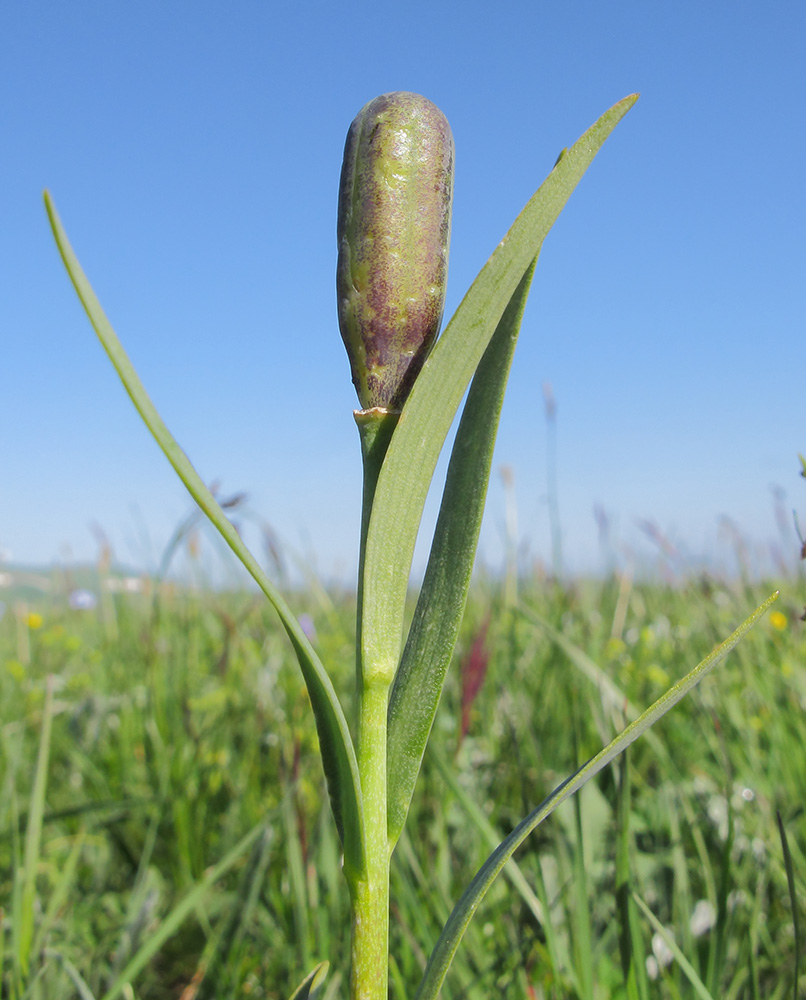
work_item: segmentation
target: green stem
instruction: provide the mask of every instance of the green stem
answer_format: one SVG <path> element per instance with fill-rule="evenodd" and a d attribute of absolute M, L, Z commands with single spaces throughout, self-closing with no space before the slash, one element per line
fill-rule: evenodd
<path fill-rule="evenodd" d="M 366 539 L 378 475 L 399 416 L 397 412 L 376 408 L 356 412 L 355 417 L 360 432 L 364 474 L 358 588 L 356 670 L 359 709 L 358 714 L 357 763 L 362 791 L 366 837 L 366 868 L 364 877 L 351 881 L 352 918 L 351 1000 L 388 1000 L 388 979 L 389 868 L 391 852 L 387 831 L 387 716 L 389 692 L 393 677 L 366 658 L 361 650 L 368 648 L 363 641 L 363 582 Z"/>
<path fill-rule="evenodd" d="M 368 529 L 378 477 L 393 433 L 400 417 L 400 412 L 376 407 L 353 412 L 360 436 L 363 466 L 363 489 L 357 596 L 357 642 L 356 659 L 358 691 L 360 696 L 364 672 L 362 650 L 364 570 Z"/>
<path fill-rule="evenodd" d="M 362 782 L 366 837 L 366 878 L 354 883 L 352 895 L 353 924 L 352 941 L 351 1000 L 387 1000 L 388 960 L 389 879 L 390 849 L 387 832 L 387 784 L 386 759 L 388 683 L 375 681 L 363 687 L 360 710 L 358 764 Z"/>

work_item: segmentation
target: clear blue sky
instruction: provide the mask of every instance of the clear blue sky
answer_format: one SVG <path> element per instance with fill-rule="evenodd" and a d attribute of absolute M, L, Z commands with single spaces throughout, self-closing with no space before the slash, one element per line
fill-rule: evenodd
<path fill-rule="evenodd" d="M 693 556 L 718 549 L 722 514 L 761 547 L 778 538 L 770 487 L 786 490 L 785 506 L 806 508 L 796 452 L 806 450 L 804 133 L 806 8 L 802 0 L 510 3 L 375 0 L 371 3 L 54 2 L 4 3 L 0 12 L 1 189 L 0 547 L 20 561 L 94 558 L 93 521 L 104 527 L 122 563 L 151 566 L 190 502 L 138 419 L 84 317 L 52 244 L 40 194 L 47 186 L 94 288 L 167 422 L 206 480 L 220 480 L 225 494 L 242 490 L 286 545 L 316 557 L 320 571 L 350 577 L 357 547 L 360 469 L 352 384 L 336 321 L 334 286 L 336 197 L 344 134 L 361 105 L 380 93 L 401 88 L 423 93 L 443 108 L 455 133 L 457 164 L 447 316 L 558 155 L 613 102 L 636 90 L 643 95 L 590 169 L 544 246 L 518 348 L 494 466 L 514 469 L 520 541 L 532 556 L 550 560 L 542 383 L 550 381 L 558 402 L 558 485 L 565 555 L 571 568 L 601 565 L 593 508 L 608 511 L 617 543 L 651 552 L 635 521 L 649 518 Z M 492 482 L 481 552 L 495 566 L 504 530 L 504 493 L 497 473 Z"/>

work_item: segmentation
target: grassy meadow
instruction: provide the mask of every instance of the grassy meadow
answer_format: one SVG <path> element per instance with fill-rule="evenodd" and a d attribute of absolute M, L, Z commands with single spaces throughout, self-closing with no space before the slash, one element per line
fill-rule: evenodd
<path fill-rule="evenodd" d="M 806 895 L 806 630 L 800 619 L 806 597 L 803 578 L 756 584 L 697 578 L 673 585 L 612 578 L 559 584 L 538 575 L 510 582 L 476 580 L 405 833 L 393 859 L 390 997 L 410 1000 L 426 959 L 456 899 L 497 841 L 564 779 L 721 641 L 777 586 L 782 592 L 776 606 L 692 695 L 533 834 L 475 916 L 442 992 L 449 1000 L 605 998 L 781 998 L 795 996 L 798 942 L 778 818 L 786 831 L 798 913 Z M 307 697 L 291 648 L 266 602 L 252 593 L 166 587 L 105 594 L 96 608 L 70 609 L 65 587 L 7 603 L 0 625 L 0 971 L 3 999 L 196 1000 L 255 997 L 286 1000 L 317 961 L 331 962 L 323 998 L 346 996 L 349 959 L 349 905 Z M 288 592 L 350 713 L 354 665 L 354 601 L 314 585 Z"/>

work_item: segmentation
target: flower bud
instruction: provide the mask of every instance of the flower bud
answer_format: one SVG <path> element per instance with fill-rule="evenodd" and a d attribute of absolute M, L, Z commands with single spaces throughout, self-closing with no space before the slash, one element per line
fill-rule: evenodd
<path fill-rule="evenodd" d="M 400 410 L 438 333 L 444 307 L 448 261 L 454 165 L 454 142 L 448 121 L 435 105 L 416 93 L 396 92 L 383 95 L 367 104 L 354 119 L 347 135 L 339 190 L 337 292 L 340 331 L 350 359 L 353 381 L 362 407 Z"/>

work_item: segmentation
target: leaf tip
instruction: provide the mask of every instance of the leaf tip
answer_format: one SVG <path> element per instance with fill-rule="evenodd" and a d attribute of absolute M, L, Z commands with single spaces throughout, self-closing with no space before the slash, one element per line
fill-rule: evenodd
<path fill-rule="evenodd" d="M 56 232 L 56 221 L 58 217 L 49 189 L 45 188 L 42 195 L 47 215 L 55 235 Z"/>

